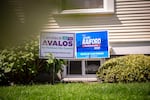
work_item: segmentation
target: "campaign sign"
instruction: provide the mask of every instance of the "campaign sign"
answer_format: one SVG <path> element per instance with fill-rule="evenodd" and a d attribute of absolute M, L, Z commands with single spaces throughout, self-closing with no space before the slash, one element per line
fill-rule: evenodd
<path fill-rule="evenodd" d="M 67 59 L 74 58 L 74 52 L 75 42 L 74 44 L 75 38 L 74 33 L 41 33 L 40 38 L 40 58 L 48 58 L 49 53 L 50 53 L 55 57 L 59 59 L 59 58 L 62 59 Z"/>
<path fill-rule="evenodd" d="M 108 38 L 108 31 L 101 31 L 97 32 L 90 32 L 76 33 L 76 57 L 79 58 L 83 59 L 94 58 L 107 58 L 109 57 L 109 53 Z"/>

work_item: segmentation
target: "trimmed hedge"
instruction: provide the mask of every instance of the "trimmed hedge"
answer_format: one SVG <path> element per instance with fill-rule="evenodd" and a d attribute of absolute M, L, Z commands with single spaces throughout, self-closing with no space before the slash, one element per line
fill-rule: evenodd
<path fill-rule="evenodd" d="M 106 82 L 141 82 L 150 81 L 150 56 L 140 55 L 127 55 L 129 56 L 125 56 L 109 59 L 111 60 L 106 61 L 103 65 L 99 67 L 97 74 L 98 77 L 101 81 Z"/>

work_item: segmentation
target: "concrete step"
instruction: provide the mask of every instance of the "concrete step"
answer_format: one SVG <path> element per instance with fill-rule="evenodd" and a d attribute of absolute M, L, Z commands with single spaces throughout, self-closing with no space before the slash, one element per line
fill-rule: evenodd
<path fill-rule="evenodd" d="M 85 78 L 63 78 L 63 80 L 61 81 L 66 82 L 97 82 L 99 80 L 96 78 L 87 78 L 83 77 Z"/>

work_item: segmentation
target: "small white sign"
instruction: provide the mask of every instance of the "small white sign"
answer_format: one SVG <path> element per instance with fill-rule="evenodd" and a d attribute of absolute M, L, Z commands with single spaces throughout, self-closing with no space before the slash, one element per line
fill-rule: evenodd
<path fill-rule="evenodd" d="M 75 34 L 73 33 L 52 33 L 49 32 L 45 33 L 41 33 L 40 40 L 40 58 L 48 58 L 48 54 L 50 53 L 55 57 L 59 59 L 69 59 L 74 58 L 74 54 L 75 50 L 74 49 L 75 45 L 74 47 L 75 43 Z"/>

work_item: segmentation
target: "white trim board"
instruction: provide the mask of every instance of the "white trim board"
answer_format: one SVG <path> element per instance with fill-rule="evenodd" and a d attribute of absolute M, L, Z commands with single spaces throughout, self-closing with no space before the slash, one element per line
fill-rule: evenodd
<path fill-rule="evenodd" d="M 150 46 L 139 46 L 133 47 L 135 46 L 131 47 L 112 47 L 112 54 L 119 55 L 133 54 L 150 54 Z"/>

